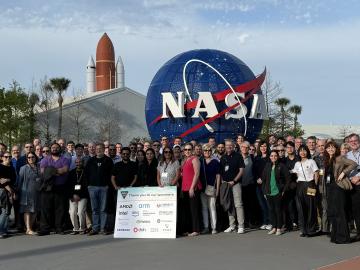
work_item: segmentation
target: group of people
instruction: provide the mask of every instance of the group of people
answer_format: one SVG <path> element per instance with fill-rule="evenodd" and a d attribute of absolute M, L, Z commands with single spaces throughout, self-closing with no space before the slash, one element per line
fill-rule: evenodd
<path fill-rule="evenodd" d="M 114 230 L 117 190 L 127 187 L 160 186 L 177 186 L 178 192 L 177 235 L 195 236 L 208 233 L 216 234 L 220 231 L 241 233 L 256 229 L 266 230 L 268 234 L 280 236 L 286 231 L 299 230 L 301 237 L 311 237 L 327 233 L 333 243 L 349 243 L 354 240 L 360 240 L 360 145 L 359 134 L 350 134 L 340 146 L 332 139 L 282 137 L 270 136 L 265 140 L 257 140 L 251 145 L 243 135 L 217 143 L 215 137 L 209 137 L 207 143 L 201 144 L 195 141 L 185 142 L 179 137 L 172 139 L 163 136 L 159 141 L 130 143 L 126 148 L 120 143 L 112 144 L 107 141 L 102 143 L 77 144 L 60 139 L 48 145 L 42 145 L 39 139 L 25 144 L 22 152 L 19 146 L 13 146 L 9 152 L 5 144 L 0 143 L 0 238 L 9 236 L 9 227 L 13 227 L 13 231 L 22 231 L 29 235 L 46 235 L 52 232 L 63 234 L 71 227 L 71 234 L 108 234 Z M 14 219 L 11 225 L 8 219 L 12 211 Z M 352 231 L 357 235 L 350 237 Z"/>

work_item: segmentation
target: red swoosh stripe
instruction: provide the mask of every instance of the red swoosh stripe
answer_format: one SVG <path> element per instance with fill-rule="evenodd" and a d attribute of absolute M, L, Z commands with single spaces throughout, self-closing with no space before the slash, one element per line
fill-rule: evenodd
<path fill-rule="evenodd" d="M 266 71 L 266 67 L 265 69 L 257 78 L 253 80 L 237 86 L 234 88 L 235 92 L 241 93 L 245 93 L 252 90 L 252 89 L 257 88 L 257 89 L 261 86 L 265 79 Z M 222 91 L 212 95 L 214 99 L 215 102 L 223 101 L 225 98 L 227 94 L 232 93 L 232 91 L 229 87 L 228 89 L 222 90 Z M 187 102 L 184 106 L 185 110 L 189 110 L 195 108 L 198 100 L 192 100 L 194 101 Z M 160 115 L 154 119 L 149 125 L 150 126 L 156 123 L 162 119 L 162 115 Z"/>
<path fill-rule="evenodd" d="M 189 129 L 180 135 L 181 138 L 183 138 L 192 133 L 206 124 L 207 124 L 215 120 L 223 115 L 228 112 L 240 105 L 237 103 L 225 109 L 216 115 L 210 118 L 209 118 L 202 122 Z M 251 91 L 241 102 L 244 103 L 259 90 L 260 87 L 262 83 L 261 81 L 261 84 L 256 88 Z"/>

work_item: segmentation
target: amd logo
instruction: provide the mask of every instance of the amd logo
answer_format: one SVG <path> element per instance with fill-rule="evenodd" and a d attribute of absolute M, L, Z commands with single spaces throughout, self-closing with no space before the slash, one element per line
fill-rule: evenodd
<path fill-rule="evenodd" d="M 128 209 L 132 208 L 132 204 L 128 204 L 130 205 L 120 205 L 119 208 L 128 208 Z"/>

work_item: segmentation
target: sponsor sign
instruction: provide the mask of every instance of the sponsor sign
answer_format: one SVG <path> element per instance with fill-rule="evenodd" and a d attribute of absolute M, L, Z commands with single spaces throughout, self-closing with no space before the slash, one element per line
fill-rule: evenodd
<path fill-rule="evenodd" d="M 137 188 L 125 188 L 118 191 L 117 202 L 116 220 L 115 224 L 114 237 L 117 238 L 176 238 L 177 195 L 177 191 L 176 187 L 141 187 Z M 124 222 L 124 216 L 126 216 L 126 222 Z"/>

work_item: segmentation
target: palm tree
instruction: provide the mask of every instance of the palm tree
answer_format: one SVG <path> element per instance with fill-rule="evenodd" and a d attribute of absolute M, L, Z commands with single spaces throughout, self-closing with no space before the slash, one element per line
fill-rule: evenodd
<path fill-rule="evenodd" d="M 294 105 L 290 107 L 289 110 L 293 115 L 294 113 L 294 123 L 293 127 L 294 131 L 295 132 L 297 128 L 297 125 L 298 115 L 300 115 L 302 111 L 302 107 L 298 105 Z"/>
<path fill-rule="evenodd" d="M 36 121 L 35 112 L 35 107 L 38 103 L 39 104 L 40 99 L 38 94 L 34 93 L 31 93 L 28 97 L 28 103 L 30 111 L 29 116 L 29 136 L 31 140 L 34 139 L 35 135 L 35 125 Z"/>
<path fill-rule="evenodd" d="M 62 127 L 62 122 L 63 98 L 63 94 L 67 89 L 68 88 L 71 81 L 72 80 L 67 79 L 63 77 L 58 77 L 60 78 L 54 78 L 50 79 L 50 84 L 54 92 L 55 91 L 57 93 L 58 97 L 59 110 L 58 123 L 58 133 L 57 135 L 59 139 L 61 137 Z"/>
<path fill-rule="evenodd" d="M 279 98 L 275 100 L 275 104 L 280 107 L 281 123 L 281 136 L 284 136 L 285 124 L 286 116 L 286 112 L 285 108 L 290 102 L 291 101 L 287 98 Z"/>

